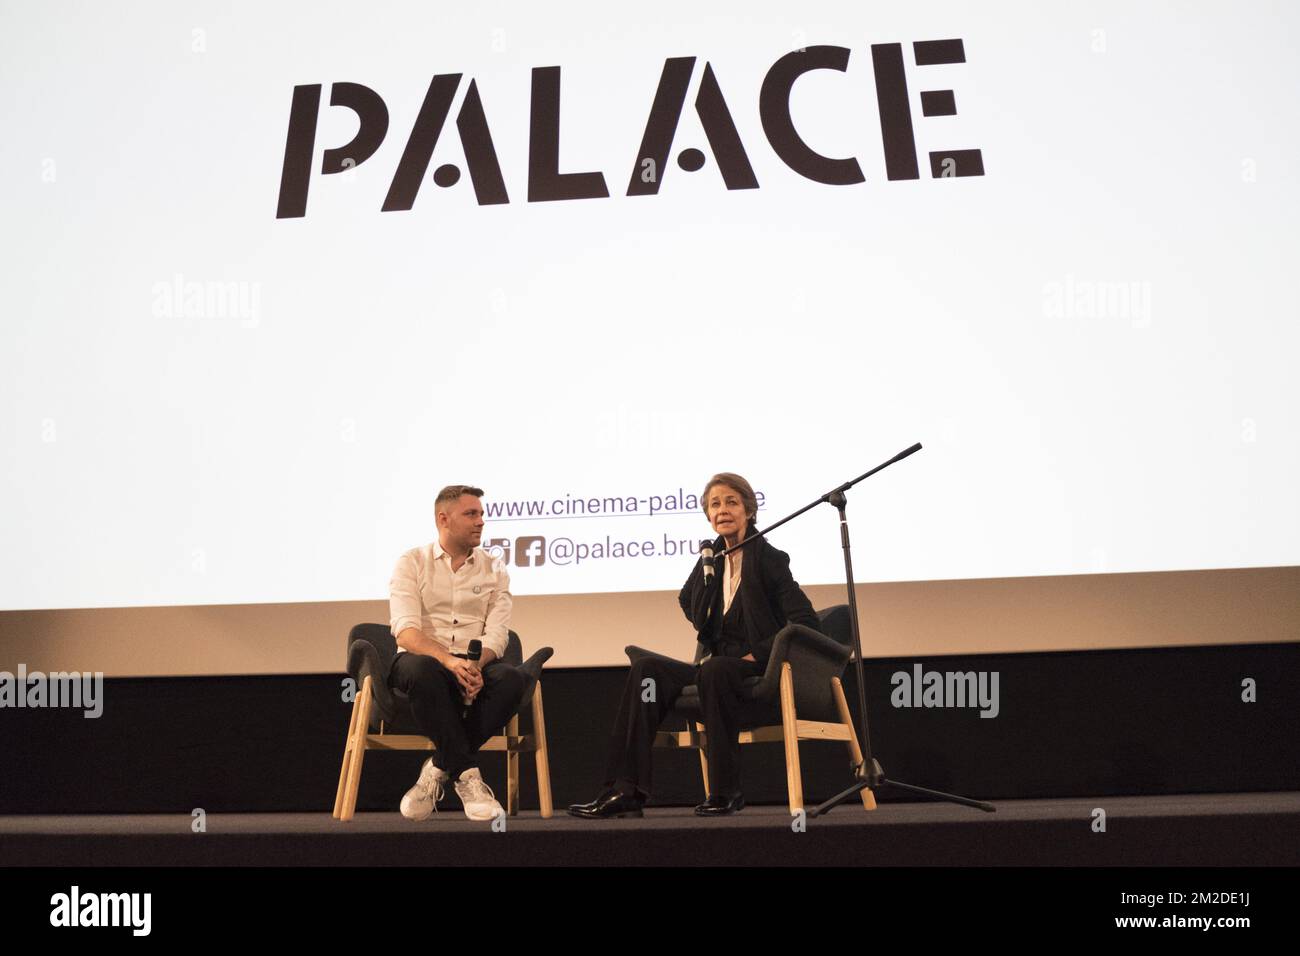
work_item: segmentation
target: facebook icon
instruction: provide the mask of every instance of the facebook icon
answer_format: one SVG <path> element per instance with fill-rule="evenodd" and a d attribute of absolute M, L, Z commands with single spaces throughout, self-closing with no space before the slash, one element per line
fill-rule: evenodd
<path fill-rule="evenodd" d="M 545 564 L 545 538 L 538 536 L 521 536 L 516 539 L 515 546 L 515 559 L 516 565 L 522 567 L 539 566 Z"/>

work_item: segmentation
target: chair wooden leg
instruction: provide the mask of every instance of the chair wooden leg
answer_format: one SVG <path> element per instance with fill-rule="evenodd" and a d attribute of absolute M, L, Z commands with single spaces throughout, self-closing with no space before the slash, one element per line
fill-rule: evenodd
<path fill-rule="evenodd" d="M 792 815 L 803 809 L 803 798 L 799 757 L 797 722 L 793 685 L 792 669 L 788 661 L 782 664 L 780 679 L 780 695 L 787 773 L 787 779 L 789 799 L 789 810 Z"/>
<path fill-rule="evenodd" d="M 841 680 L 835 676 L 832 680 L 832 690 L 842 723 L 847 727 L 849 736 L 848 744 L 852 766 L 856 768 L 862 765 L 863 757 L 853 721 L 842 687 Z M 873 793 L 870 788 L 864 788 L 860 794 L 865 811 L 875 810 L 877 806 Z"/>
<path fill-rule="evenodd" d="M 548 820 L 553 814 L 552 796 L 541 682 L 536 685 L 532 701 L 532 710 L 533 730 L 536 743 L 536 763 L 541 817 Z"/>
<path fill-rule="evenodd" d="M 349 727 L 345 741 L 345 748 L 336 793 L 336 797 L 332 816 L 336 819 L 340 818 L 343 807 L 346 781 L 351 762 L 356 724 L 360 706 L 360 693 L 354 699 L 351 710 Z"/>
<path fill-rule="evenodd" d="M 346 821 L 353 819 L 355 812 L 369 726 L 369 720 L 373 697 L 371 676 L 367 675 L 364 680 L 362 689 L 358 699 L 359 706 L 356 718 L 356 725 L 353 730 L 352 759 L 345 788 L 343 810 L 340 819 Z"/>
<path fill-rule="evenodd" d="M 506 811 L 509 816 L 517 816 L 519 804 L 519 754 L 510 741 L 519 736 L 519 717 L 516 713 L 510 720 L 505 730 L 507 738 L 506 766 L 507 774 L 507 802 Z"/>
<path fill-rule="evenodd" d="M 697 748 L 699 755 L 705 796 L 707 800 L 710 794 L 709 787 L 709 775 L 707 754 L 705 745 L 707 740 L 702 741 L 700 737 L 702 730 L 702 725 L 691 720 L 688 725 L 694 728 L 691 738 Z"/>

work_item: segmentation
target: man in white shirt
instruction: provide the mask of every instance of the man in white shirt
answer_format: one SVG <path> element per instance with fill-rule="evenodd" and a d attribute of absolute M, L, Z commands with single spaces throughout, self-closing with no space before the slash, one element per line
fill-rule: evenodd
<path fill-rule="evenodd" d="M 438 540 L 404 553 L 398 561 L 390 585 L 391 628 L 399 648 L 390 676 L 390 686 L 408 696 L 418 728 L 435 743 L 435 755 L 424 763 L 418 782 L 401 800 L 401 814 L 416 821 L 429 817 L 451 782 L 470 820 L 492 820 L 503 810 L 480 776 L 476 755 L 479 746 L 502 729 L 517 710 L 525 687 L 523 674 L 500 660 L 506 650 L 512 601 L 504 563 L 479 547 L 484 521 L 480 488 L 454 484 L 441 490 L 435 503 Z M 481 660 L 474 662 L 464 656 L 474 638 L 482 642 Z"/>

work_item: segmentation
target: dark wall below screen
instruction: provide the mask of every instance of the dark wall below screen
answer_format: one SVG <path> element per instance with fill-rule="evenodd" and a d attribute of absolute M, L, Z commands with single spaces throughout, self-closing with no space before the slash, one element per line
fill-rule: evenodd
<path fill-rule="evenodd" d="M 1295 733 L 1295 703 L 1300 697 L 1300 643 L 872 660 L 867 669 L 872 741 L 887 776 L 913 784 L 990 800 L 1065 796 L 1231 792 L 1300 789 L 1300 736 Z M 79 710 L 0 709 L 0 813 L 63 813 L 331 811 L 350 706 L 342 702 L 342 675 L 111 679 L 105 684 L 103 717 L 85 720 Z M 591 799 L 599 789 L 610 727 L 627 671 L 623 668 L 546 670 L 543 681 L 555 806 Z M 891 675 L 920 663 L 926 671 L 998 671 L 998 715 L 981 719 L 978 709 L 893 707 Z M 396 811 L 401 795 L 414 781 L 422 755 L 369 752 L 365 760 L 358 809 Z M 840 743 L 816 742 L 801 745 L 806 804 L 817 803 L 850 783 L 846 750 Z M 698 758 L 693 752 L 657 751 L 654 803 L 688 805 L 704 797 Z M 783 752 L 779 743 L 744 747 L 743 768 L 746 799 L 752 803 L 785 803 Z M 525 755 L 521 791 L 523 809 L 537 808 L 534 763 Z M 484 754 L 484 777 L 503 796 L 504 756 Z M 1243 680 L 1254 679 L 1256 703 L 1243 702 Z M 850 669 L 845 688 L 856 715 L 856 684 Z"/>

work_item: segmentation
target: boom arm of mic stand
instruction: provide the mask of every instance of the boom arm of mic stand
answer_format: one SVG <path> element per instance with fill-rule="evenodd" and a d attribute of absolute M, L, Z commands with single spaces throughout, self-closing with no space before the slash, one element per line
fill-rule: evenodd
<path fill-rule="evenodd" d="M 838 494 L 842 501 L 844 492 L 863 480 L 922 449 L 922 444 L 918 442 L 889 459 L 855 478 L 841 485 L 764 529 L 758 530 L 754 535 L 750 535 L 735 545 L 721 550 L 715 556 L 715 560 L 742 548 L 755 539 L 763 537 L 772 531 L 824 502 L 834 504 L 831 497 Z"/>

